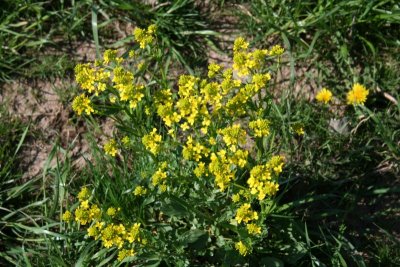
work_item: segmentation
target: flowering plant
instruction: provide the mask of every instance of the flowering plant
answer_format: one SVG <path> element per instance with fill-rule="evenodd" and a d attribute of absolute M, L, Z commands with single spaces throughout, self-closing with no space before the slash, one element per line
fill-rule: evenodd
<path fill-rule="evenodd" d="M 275 135 L 279 135 L 279 124 L 270 113 L 273 96 L 269 91 L 271 80 L 275 75 L 284 49 L 277 44 L 270 49 L 249 49 L 249 43 L 239 37 L 233 42 L 233 68 L 225 68 L 215 63 L 209 64 L 207 77 L 185 74 L 171 80 L 163 59 L 163 48 L 157 44 L 156 27 L 152 25 L 145 29 L 135 29 L 134 34 L 138 47 L 120 55 L 116 50 L 106 50 L 102 60 L 76 66 L 76 80 L 84 92 L 74 99 L 72 106 L 77 115 L 92 116 L 106 116 L 113 119 L 117 129 L 102 147 L 102 163 L 93 168 L 99 170 L 92 183 L 82 188 L 75 209 L 64 213 L 63 218 L 72 230 L 84 225 L 87 237 L 103 248 L 104 253 L 114 253 L 118 261 L 145 265 L 151 262 L 156 265 L 162 263 L 184 265 L 196 263 L 205 264 L 219 263 L 231 254 L 239 259 L 264 250 L 269 227 L 268 219 L 276 207 L 276 195 L 282 187 L 280 178 L 285 162 L 285 157 L 274 150 Z M 333 95 L 325 89 L 316 98 L 327 104 Z M 298 135 L 304 135 L 302 124 L 294 123 L 291 130 Z M 364 102 L 356 94 L 349 101 Z"/>

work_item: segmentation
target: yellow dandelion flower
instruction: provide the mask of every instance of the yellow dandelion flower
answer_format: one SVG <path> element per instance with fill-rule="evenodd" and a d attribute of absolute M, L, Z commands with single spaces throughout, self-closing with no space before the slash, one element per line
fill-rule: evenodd
<path fill-rule="evenodd" d="M 331 91 L 325 88 L 324 88 L 318 92 L 316 96 L 316 100 L 319 102 L 326 104 L 330 101 L 331 101 L 333 95 Z"/>
<path fill-rule="evenodd" d="M 366 101 L 369 91 L 362 85 L 358 83 L 356 83 L 355 85 L 354 83 L 352 90 L 349 91 L 347 95 L 347 103 L 350 104 L 354 105 L 358 104 L 363 105 Z"/>

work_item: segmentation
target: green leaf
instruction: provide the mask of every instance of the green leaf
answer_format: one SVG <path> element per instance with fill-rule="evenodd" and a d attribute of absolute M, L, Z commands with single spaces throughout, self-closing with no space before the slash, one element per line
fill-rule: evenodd
<path fill-rule="evenodd" d="M 272 257 L 265 257 L 260 260 L 260 265 L 258 266 L 273 267 L 283 267 L 284 265 L 284 263 L 279 259 Z"/>
<path fill-rule="evenodd" d="M 169 198 L 164 200 L 161 207 L 161 211 L 165 214 L 171 217 L 175 217 L 180 218 L 185 217 L 190 215 L 190 213 L 187 208 L 187 204 L 182 200 L 177 198 Z"/>

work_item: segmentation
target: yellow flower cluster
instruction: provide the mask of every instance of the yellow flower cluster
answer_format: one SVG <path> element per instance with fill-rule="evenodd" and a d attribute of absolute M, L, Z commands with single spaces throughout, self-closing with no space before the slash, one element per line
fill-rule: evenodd
<path fill-rule="evenodd" d="M 159 151 L 162 139 L 161 135 L 157 134 L 157 129 L 155 128 L 153 128 L 152 132 L 142 137 L 142 142 L 146 148 L 148 150 L 155 155 L 157 155 Z"/>
<path fill-rule="evenodd" d="M 256 235 L 261 234 L 261 227 L 258 226 L 258 225 L 251 223 L 249 224 L 247 224 L 246 227 L 248 231 L 249 234 Z"/>
<path fill-rule="evenodd" d="M 105 143 L 104 147 L 103 147 L 106 154 L 111 156 L 114 157 L 116 156 L 117 152 L 117 144 L 115 140 L 116 139 L 110 139 Z"/>
<path fill-rule="evenodd" d="M 216 74 L 218 74 L 222 67 L 219 65 L 215 63 L 211 63 L 208 67 L 208 77 L 210 78 L 214 78 Z"/>
<path fill-rule="evenodd" d="M 242 150 L 237 150 L 233 153 L 229 153 L 225 150 L 221 150 L 216 153 L 212 153 L 210 158 L 211 162 L 209 163 L 208 170 L 210 173 L 214 175 L 215 179 L 215 183 L 222 192 L 228 187 L 230 182 L 234 179 L 236 170 L 239 167 L 243 168 L 247 164 L 248 151 Z M 204 171 L 204 163 L 196 167 L 200 169 L 201 173 L 196 176 L 200 176 Z"/>
<path fill-rule="evenodd" d="M 121 101 L 129 102 L 130 108 L 136 108 L 137 105 L 141 100 L 144 96 L 144 86 L 141 84 L 134 84 L 134 78 L 133 74 L 129 71 L 125 70 L 122 66 L 118 66 L 114 68 L 112 81 L 114 82 L 114 86 L 119 92 L 119 96 Z"/>
<path fill-rule="evenodd" d="M 225 150 L 222 150 L 217 153 L 212 153 L 211 156 L 211 161 L 209 165 L 209 172 L 215 176 L 215 182 L 221 191 L 224 191 L 227 186 L 232 179 L 234 178 L 235 172 L 232 170 L 231 165 L 227 157 L 226 152 Z"/>
<path fill-rule="evenodd" d="M 271 75 L 268 73 L 264 73 L 266 74 L 254 74 L 252 78 L 252 83 L 254 84 L 256 92 L 257 91 L 261 90 L 260 89 L 265 87 L 266 83 L 270 80 L 271 80 Z"/>
<path fill-rule="evenodd" d="M 193 159 L 198 162 L 199 161 L 204 157 L 207 157 L 209 152 L 208 148 L 204 146 L 197 142 L 194 142 L 192 137 L 190 136 L 189 136 L 185 146 L 184 147 L 182 153 L 183 157 L 187 160 L 191 160 Z"/>
<path fill-rule="evenodd" d="M 270 134 L 270 130 L 269 125 L 270 127 L 270 121 L 266 119 L 258 119 L 254 121 L 251 121 L 249 124 L 249 128 L 253 130 L 254 134 L 254 136 L 259 137 L 261 137 L 266 136 Z"/>
<path fill-rule="evenodd" d="M 80 202 L 78 207 L 75 211 L 75 221 L 79 222 L 82 225 L 91 224 L 87 229 L 87 235 L 94 238 L 95 240 L 100 239 L 104 247 L 107 248 L 115 247 L 119 249 L 118 260 L 121 261 L 127 257 L 136 255 L 136 253 L 133 247 L 147 244 L 147 240 L 141 237 L 140 223 L 128 224 L 109 222 L 102 220 L 102 212 L 96 204 L 89 204 L 90 192 L 87 187 L 83 187 L 78 195 L 79 202 Z M 111 218 L 115 217 L 120 208 L 109 207 L 107 210 L 106 214 Z M 70 211 L 66 211 L 63 216 L 63 220 L 69 222 L 73 216 Z"/>
<path fill-rule="evenodd" d="M 128 257 L 134 256 L 136 254 L 134 250 L 132 249 L 121 249 L 118 254 L 118 260 L 121 261 Z"/>
<path fill-rule="evenodd" d="M 246 131 L 241 128 L 240 124 L 235 124 L 231 126 L 220 130 L 219 131 L 219 132 L 222 136 L 224 141 L 231 151 L 235 152 L 237 149 L 238 145 L 242 145 L 246 143 Z"/>
<path fill-rule="evenodd" d="M 167 173 L 165 171 L 168 165 L 167 166 L 167 162 L 163 162 L 158 169 L 153 175 L 152 178 L 152 182 L 153 186 L 161 185 L 160 188 L 164 191 L 166 191 L 162 189 L 165 188 L 166 184 Z"/>
<path fill-rule="evenodd" d="M 106 85 L 111 75 L 111 74 L 106 68 L 98 67 L 92 67 L 90 63 L 84 64 L 78 64 L 75 68 L 75 78 L 77 82 L 81 87 L 82 89 L 86 90 L 90 93 L 94 92 L 96 96 L 100 93 L 106 90 Z"/>
<path fill-rule="evenodd" d="M 235 40 L 233 51 L 234 49 L 233 60 L 234 64 L 233 65 L 233 69 L 237 72 L 240 77 L 246 76 L 250 74 L 250 72 L 261 67 L 265 59 L 268 54 L 268 50 L 263 50 L 257 49 L 252 52 L 247 52 L 247 50 L 249 43 L 244 40 L 244 39 L 240 37 Z M 265 76 L 266 79 L 269 76 Z"/>
<path fill-rule="evenodd" d="M 120 211 L 120 208 L 110 207 L 106 210 L 108 211 L 106 212 L 108 216 L 112 217 L 116 216 L 117 212 Z"/>
<path fill-rule="evenodd" d="M 90 94 L 94 93 L 97 96 L 109 88 L 111 89 L 107 93 L 111 93 L 109 99 L 111 103 L 115 103 L 118 99 L 129 104 L 130 108 L 135 108 L 142 99 L 143 100 L 145 87 L 140 83 L 136 82 L 133 73 L 125 69 L 123 65 L 124 59 L 118 55 L 116 50 L 106 50 L 103 55 L 103 60 L 95 62 L 94 67 L 91 63 L 79 64 L 75 67 L 75 79 L 82 89 L 87 91 Z M 72 106 L 74 111 L 80 116 L 84 111 L 88 115 L 94 111 L 89 98 L 84 93 L 74 99 Z M 113 89 L 117 89 L 117 96 Z M 109 66 L 110 63 L 116 63 L 113 65 Z"/>
<path fill-rule="evenodd" d="M 117 56 L 117 50 L 116 50 L 109 49 L 105 51 L 103 55 L 103 62 L 104 64 L 108 64 L 116 60 Z"/>
<path fill-rule="evenodd" d="M 259 219 L 258 218 L 258 214 L 256 211 L 252 211 L 251 209 L 251 205 L 249 203 L 245 203 L 239 207 L 236 213 L 235 219 L 239 224 L 242 222 L 244 222 L 246 224 L 250 221 Z"/>
<path fill-rule="evenodd" d="M 248 254 L 249 250 L 249 249 L 242 241 L 238 241 L 240 242 L 235 243 L 235 249 L 239 251 L 239 252 L 242 256 L 246 256 Z"/>
<path fill-rule="evenodd" d="M 269 56 L 279 56 L 283 54 L 284 52 L 284 48 L 283 48 L 279 45 L 275 45 L 275 47 L 274 45 L 268 53 Z"/>
<path fill-rule="evenodd" d="M 135 196 L 142 196 L 146 194 L 147 193 L 147 189 L 142 186 L 137 186 L 134 190 L 134 192 L 133 192 Z"/>
<path fill-rule="evenodd" d="M 89 200 L 85 200 L 85 201 L 80 202 L 80 206 L 75 210 L 75 221 L 79 222 L 82 225 L 86 225 L 86 224 L 95 220 L 99 219 L 101 215 L 101 211 L 99 207 L 95 204 L 91 205 L 89 205 Z"/>
<path fill-rule="evenodd" d="M 88 115 L 89 115 L 94 112 L 94 110 L 91 104 L 91 100 L 84 94 L 78 95 L 80 96 L 75 97 L 72 103 L 72 108 L 79 116 L 84 112 Z"/>
<path fill-rule="evenodd" d="M 133 32 L 135 39 L 140 44 L 140 48 L 143 49 L 147 47 L 145 46 L 152 44 L 153 40 L 154 40 L 154 36 L 156 32 L 156 25 L 153 24 L 148 27 L 147 30 L 143 29 L 137 27 Z"/>
<path fill-rule="evenodd" d="M 72 220 L 73 216 L 71 212 L 67 210 L 62 216 L 62 220 L 68 222 L 70 222 Z"/>
<path fill-rule="evenodd" d="M 267 194 L 268 193 L 270 192 L 271 186 L 270 179 L 271 181 L 271 175 L 265 165 L 258 165 L 254 167 L 253 167 L 251 171 L 250 172 L 250 177 L 247 181 L 248 184 L 251 190 L 251 194 L 256 195 L 254 194 L 258 194 L 258 198 L 259 200 L 263 200 Z"/>

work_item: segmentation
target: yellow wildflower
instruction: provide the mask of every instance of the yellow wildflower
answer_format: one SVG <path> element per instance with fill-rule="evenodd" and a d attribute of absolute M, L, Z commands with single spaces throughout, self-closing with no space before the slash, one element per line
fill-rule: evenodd
<path fill-rule="evenodd" d="M 101 211 L 99 207 L 95 204 L 93 205 L 92 205 L 88 211 L 89 213 L 89 220 L 91 221 L 100 219 L 101 215 Z"/>
<path fill-rule="evenodd" d="M 283 49 L 280 45 L 276 45 L 272 47 L 268 54 L 270 55 L 268 56 L 279 56 L 283 54 L 284 52 L 284 47 Z"/>
<path fill-rule="evenodd" d="M 247 224 L 246 226 L 248 233 L 254 235 L 261 234 L 261 227 L 260 227 L 255 224 L 254 224 L 250 223 L 252 224 Z"/>
<path fill-rule="evenodd" d="M 124 238 L 130 243 L 133 243 L 134 241 L 139 239 L 140 227 L 140 223 L 134 223 L 136 224 L 132 225 L 126 233 Z"/>
<path fill-rule="evenodd" d="M 222 134 L 224 142 L 225 142 L 228 147 L 230 147 L 231 151 L 236 151 L 238 145 L 242 145 L 245 144 L 246 140 L 246 134 L 245 130 L 241 129 L 241 127 L 238 123 L 233 125 L 225 128 L 221 130 L 219 130 L 219 133 Z"/>
<path fill-rule="evenodd" d="M 211 78 L 215 77 L 216 74 L 220 71 L 221 67 L 220 65 L 213 63 L 211 63 L 208 67 L 208 77 Z"/>
<path fill-rule="evenodd" d="M 152 182 L 153 186 L 156 186 L 160 184 L 163 184 L 167 177 L 167 172 L 166 174 L 165 170 L 167 167 L 167 163 L 165 162 L 163 162 L 156 172 L 153 174 L 152 178 Z"/>
<path fill-rule="evenodd" d="M 146 194 L 147 193 L 147 189 L 142 186 L 137 186 L 134 190 L 134 192 L 133 192 L 135 196 L 141 196 Z"/>
<path fill-rule="evenodd" d="M 75 97 L 72 103 L 72 108 L 79 116 L 84 112 L 88 115 L 95 112 L 91 104 L 91 100 L 84 94 L 82 94 L 76 97 Z"/>
<path fill-rule="evenodd" d="M 252 78 L 252 83 L 254 84 L 255 88 L 257 91 L 262 88 L 265 87 L 266 83 L 270 80 L 271 80 L 271 75 L 268 73 L 264 73 L 266 74 L 254 74 Z"/>
<path fill-rule="evenodd" d="M 159 150 L 162 139 L 161 135 L 157 134 L 157 129 L 155 128 L 153 128 L 152 132 L 144 136 L 143 135 L 142 142 L 146 148 L 148 150 L 156 156 L 159 151 Z"/>
<path fill-rule="evenodd" d="M 304 128 L 302 124 L 300 123 L 296 123 L 294 124 L 293 124 L 291 128 L 292 128 L 292 129 L 297 135 L 301 136 L 305 134 Z"/>
<path fill-rule="evenodd" d="M 96 241 L 98 237 L 98 236 L 100 233 L 99 229 L 94 225 L 90 226 L 87 230 L 87 233 L 89 237 L 94 237 L 95 239 Z"/>
<path fill-rule="evenodd" d="M 130 257 L 135 255 L 135 251 L 132 249 L 123 249 L 118 252 L 118 261 L 123 261 L 125 258 Z"/>
<path fill-rule="evenodd" d="M 249 124 L 249 128 L 253 130 L 255 136 L 257 137 L 261 137 L 269 135 L 270 131 L 269 127 L 270 123 L 269 120 L 265 119 L 258 119 L 255 121 L 251 121 Z"/>
<path fill-rule="evenodd" d="M 243 37 L 239 37 L 235 39 L 234 44 L 233 50 L 235 51 L 246 50 L 248 48 L 249 44 Z"/>
<path fill-rule="evenodd" d="M 117 209 L 113 207 L 109 207 L 107 210 L 107 215 L 111 217 L 114 217 L 120 209 L 120 208 Z"/>
<path fill-rule="evenodd" d="M 240 241 L 236 243 L 235 244 L 235 249 L 239 251 L 239 252 L 242 256 L 246 256 L 248 254 L 249 250 L 245 244 L 241 241 Z"/>
<path fill-rule="evenodd" d="M 347 103 L 350 104 L 354 105 L 358 104 L 363 105 L 366 101 L 369 91 L 362 85 L 358 83 L 356 83 L 355 85 L 354 83 L 352 90 L 349 91 L 347 95 Z"/>
<path fill-rule="evenodd" d="M 89 210 L 84 208 L 85 207 L 78 207 L 75 211 L 75 221 L 79 222 L 82 225 L 86 225 L 90 220 L 90 215 Z"/>
<path fill-rule="evenodd" d="M 139 28 L 136 28 L 133 33 L 136 41 L 139 42 L 141 50 L 142 49 L 143 49 L 148 45 L 149 45 L 153 42 L 154 38 L 154 35 L 156 31 L 156 26 L 154 25 L 150 25 L 147 29 L 147 31 L 143 29 Z"/>
<path fill-rule="evenodd" d="M 316 100 L 325 104 L 327 104 L 330 100 L 331 102 L 332 96 L 333 96 L 331 91 L 325 88 L 324 88 L 318 92 L 316 96 Z"/>
<path fill-rule="evenodd" d="M 232 200 L 235 204 L 236 203 L 240 201 L 240 194 L 238 193 L 233 195 L 232 196 Z"/>
<path fill-rule="evenodd" d="M 206 171 L 205 167 L 205 163 L 201 162 L 200 162 L 196 168 L 194 169 L 194 173 L 198 178 L 202 176 L 205 172 Z"/>
<path fill-rule="evenodd" d="M 215 182 L 221 191 L 224 191 L 227 186 L 228 186 L 230 181 L 233 180 L 235 172 L 232 169 L 228 159 L 226 156 L 226 151 L 224 150 L 220 150 L 217 154 L 213 153 L 211 155 L 211 161 L 208 168 L 210 173 L 214 175 L 215 177 Z"/>
<path fill-rule="evenodd" d="M 116 156 L 117 152 L 117 144 L 115 140 L 113 139 L 111 139 L 105 143 L 104 147 L 103 147 L 106 154 L 111 156 L 114 157 Z"/>
<path fill-rule="evenodd" d="M 78 194 L 77 198 L 78 198 L 80 202 L 81 200 L 81 202 L 86 200 L 89 199 L 90 195 L 90 192 L 88 188 L 86 187 L 82 187 L 82 188 Z"/>
<path fill-rule="evenodd" d="M 285 157 L 277 155 L 279 156 L 274 156 L 267 162 L 266 167 L 270 170 L 274 172 L 278 175 L 279 174 L 282 172 L 282 168 L 284 164 L 284 158 Z"/>
<path fill-rule="evenodd" d="M 73 216 L 71 212 L 67 210 L 62 216 L 62 220 L 67 222 L 71 221 Z"/>
<path fill-rule="evenodd" d="M 242 221 L 247 224 L 249 221 L 258 219 L 258 213 L 254 211 L 250 210 L 251 206 L 249 203 L 246 203 L 241 206 L 238 209 L 236 213 L 235 220 L 240 224 Z"/>
<path fill-rule="evenodd" d="M 90 93 L 95 90 L 95 69 L 91 67 L 92 66 L 88 63 L 84 64 L 80 64 L 76 65 L 74 69 L 75 73 L 75 79 L 77 82 L 82 88 L 82 89 L 86 90 Z"/>
<path fill-rule="evenodd" d="M 116 59 L 117 55 L 117 52 L 118 51 L 109 49 L 105 51 L 103 55 L 103 60 L 104 64 L 108 64 Z"/>

